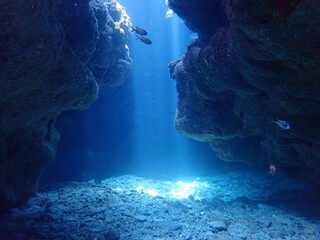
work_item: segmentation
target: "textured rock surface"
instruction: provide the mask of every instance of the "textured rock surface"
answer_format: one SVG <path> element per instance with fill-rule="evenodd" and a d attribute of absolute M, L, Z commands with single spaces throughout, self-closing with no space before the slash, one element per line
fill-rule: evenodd
<path fill-rule="evenodd" d="M 190 45 L 185 55 L 169 65 L 171 76 L 176 80 L 179 97 L 175 122 L 176 129 L 183 134 L 198 140 L 208 142 L 220 158 L 229 161 L 241 161 L 253 163 L 270 162 L 285 168 L 295 168 L 320 185 L 320 81 L 320 27 L 320 1 L 312 0 L 301 1 L 297 0 L 280 1 L 276 0 L 253 1 L 211 0 L 204 1 L 200 4 L 195 0 L 169 0 L 170 7 L 185 20 L 187 26 L 199 33 L 199 38 Z M 291 130 L 283 130 L 274 123 L 277 119 L 283 119 L 291 124 Z M 214 14 L 220 9 L 219 14 Z"/>
<path fill-rule="evenodd" d="M 129 32 L 128 27 L 129 19 L 118 4 L 111 0 L 104 4 L 100 1 L 69 1 L 65 0 L 55 1 L 51 0 L 41 1 L 0 1 L 0 85 L 0 122 L 0 211 L 23 204 L 36 190 L 39 177 L 45 166 L 54 158 L 59 135 L 54 127 L 55 120 L 62 111 L 73 109 L 86 109 L 98 96 L 98 84 L 105 83 L 112 85 L 121 84 L 131 67 L 131 60 L 128 55 L 128 51 L 125 45 L 125 40 Z"/>
<path fill-rule="evenodd" d="M 211 175 L 198 178 L 189 178 L 185 185 L 175 181 L 148 179 L 127 175 L 104 180 L 99 182 L 92 181 L 86 182 L 72 182 L 45 187 L 30 200 L 27 205 L 20 209 L 12 209 L 9 214 L 0 214 L 0 239 L 100 239 L 109 240 L 118 239 L 123 240 L 150 239 L 154 240 L 207 239 L 239 240 L 244 239 L 265 240 L 284 239 L 297 240 L 306 239 L 311 240 L 320 239 L 320 226 L 318 217 L 320 212 L 319 197 L 305 190 L 302 183 L 288 178 L 284 175 L 271 178 L 262 172 L 246 171 L 233 172 L 230 168 L 227 175 L 220 172 L 215 172 Z M 158 193 L 157 197 L 149 195 L 151 190 Z"/>

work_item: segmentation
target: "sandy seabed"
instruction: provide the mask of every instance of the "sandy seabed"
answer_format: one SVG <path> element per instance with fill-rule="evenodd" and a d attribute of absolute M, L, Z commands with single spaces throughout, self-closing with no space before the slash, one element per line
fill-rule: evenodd
<path fill-rule="evenodd" d="M 14 209 L 8 214 L 0 215 L 0 239 L 7 240 L 33 239 L 100 240 L 163 240 L 167 239 L 182 240 L 192 239 L 199 240 L 211 239 L 232 240 L 244 239 L 249 240 L 287 239 L 298 240 L 320 240 L 320 199 L 319 195 L 303 184 L 281 175 L 273 177 L 268 174 L 260 175 L 254 172 L 237 172 L 233 171 L 226 173 L 213 173 L 206 176 L 182 179 L 160 180 L 148 179 L 132 175 L 126 175 L 98 181 L 93 180 L 88 182 L 70 182 L 57 185 L 46 186 L 30 200 L 26 206 L 20 209 Z"/>

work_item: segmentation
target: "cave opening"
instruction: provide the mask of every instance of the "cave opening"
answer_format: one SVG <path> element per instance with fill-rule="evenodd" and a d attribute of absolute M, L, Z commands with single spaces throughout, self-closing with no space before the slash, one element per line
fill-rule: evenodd
<path fill-rule="evenodd" d="M 317 82 L 319 58 L 315 57 L 318 44 L 309 39 L 319 39 L 319 31 L 309 32 L 319 26 L 320 6 L 316 1 L 300 1 L 295 10 L 282 19 L 272 1 L 194 0 L 123 0 L 119 3 L 115 0 L 46 0 L 30 3 L 26 1 L 0 1 L 1 48 L 1 77 L 2 82 L 0 108 L 1 117 L 0 162 L 0 239 L 117 239 L 132 240 L 167 239 L 320 239 L 320 188 L 300 177 L 306 176 L 312 181 L 319 182 L 318 160 L 319 130 L 317 126 L 319 103 Z M 266 12 L 274 18 L 261 24 Z M 287 1 L 281 1 L 281 9 L 286 9 Z M 136 31 L 130 31 L 130 20 Z M 190 32 L 186 26 L 198 33 Z"/>
<path fill-rule="evenodd" d="M 121 2 L 130 18 L 133 27 L 137 26 L 146 29 L 149 37 L 152 41 L 152 45 L 146 45 L 139 41 L 134 33 L 130 36 L 128 44 L 133 62 L 133 67 L 126 82 L 118 87 L 100 86 L 99 98 L 85 112 L 76 112 L 72 111 L 62 114 L 55 124 L 61 135 L 56 159 L 48 166 L 41 179 L 42 183 L 50 183 L 74 180 L 82 180 L 99 179 L 126 174 L 135 174 L 146 177 L 169 179 L 181 179 L 201 174 L 212 169 L 214 164 L 227 165 L 216 157 L 207 144 L 197 142 L 178 133 L 174 127 L 174 120 L 178 95 L 176 91 L 175 81 L 170 78 L 168 64 L 183 55 L 186 48 L 197 36 L 186 27 L 183 21 L 175 14 L 169 18 L 165 15 L 169 9 L 163 0 L 151 3 L 141 0 L 134 2 L 127 0 Z M 73 166 L 77 166 L 76 171 Z"/>

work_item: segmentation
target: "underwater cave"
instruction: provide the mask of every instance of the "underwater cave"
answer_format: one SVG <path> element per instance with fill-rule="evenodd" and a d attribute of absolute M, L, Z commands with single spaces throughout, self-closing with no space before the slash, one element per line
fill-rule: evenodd
<path fill-rule="evenodd" d="M 77 0 L 9 1 L 0 1 L 0 84 L 0 239 L 9 240 L 49 239 L 128 240 L 205 239 L 244 240 L 289 239 L 320 239 L 320 80 L 320 2 L 315 0 L 272 0 L 250 1 L 214 0 Z"/>

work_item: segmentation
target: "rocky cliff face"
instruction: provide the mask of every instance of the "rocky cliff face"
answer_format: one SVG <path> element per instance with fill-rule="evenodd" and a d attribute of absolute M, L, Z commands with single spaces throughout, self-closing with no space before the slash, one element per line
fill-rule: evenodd
<path fill-rule="evenodd" d="M 272 163 L 289 171 L 295 169 L 320 185 L 320 26 L 320 3 L 315 0 L 291 0 L 281 1 L 277 0 L 245 1 L 223 0 L 205 0 L 200 2 L 196 0 L 169 0 L 169 5 L 185 22 L 192 30 L 198 32 L 199 37 L 189 46 L 186 54 L 169 66 L 171 75 L 176 81 L 179 98 L 175 122 L 176 128 L 179 132 L 200 141 L 208 142 L 217 155 L 222 159 L 228 161 L 239 161 L 253 163 Z M 275 122 L 282 119 L 290 124 L 291 129 L 282 129 Z"/>
<path fill-rule="evenodd" d="M 105 1 L 95 0 L 79 0 L 71 1 L 65 0 L 25 1 L 21 0 L 15 1 L 4 0 L 0 2 L 0 85 L 0 134 L 0 211 L 5 211 L 13 207 L 23 204 L 36 190 L 39 177 L 47 164 L 55 157 L 56 147 L 59 140 L 59 135 L 54 127 L 55 120 L 63 111 L 73 109 L 85 109 L 98 97 L 98 84 L 104 83 L 115 85 L 122 84 L 132 64 L 125 42 L 129 32 L 130 19 L 125 13 L 122 7 L 114 0 Z"/>

